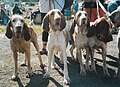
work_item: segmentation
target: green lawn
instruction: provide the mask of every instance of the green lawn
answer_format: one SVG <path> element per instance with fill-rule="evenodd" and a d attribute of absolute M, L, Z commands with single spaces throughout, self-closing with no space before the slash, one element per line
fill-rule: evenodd
<path fill-rule="evenodd" d="M 37 35 L 41 34 L 42 30 L 41 26 L 39 25 L 34 25 L 30 27 L 33 27 L 34 31 L 38 34 Z M 5 30 L 6 26 L 7 25 L 0 25 L 0 30 L 3 32 L 5 32 L 6 28 Z M 26 10 L 28 8 L 33 8 L 31 9 L 35 10 L 39 7 L 37 6 L 28 6 L 30 7 L 26 6 L 25 5 Z M 29 25 L 30 20 L 28 19 L 26 19 L 25 22 Z M 13 7 L 10 8 L 13 9 Z M 24 12 L 23 12 L 24 14 L 26 13 Z"/>
<path fill-rule="evenodd" d="M 42 30 L 42 27 L 39 25 L 35 25 L 31 26 L 37 34 L 37 35 L 41 34 Z M 7 31 L 6 30 L 6 25 L 0 25 L 0 30 L 3 32 Z M 28 25 L 29 24 L 29 20 L 28 19 L 25 21 Z"/>
<path fill-rule="evenodd" d="M 0 30 L 3 32 L 5 32 L 5 26 L 1 25 L 0 25 Z"/>

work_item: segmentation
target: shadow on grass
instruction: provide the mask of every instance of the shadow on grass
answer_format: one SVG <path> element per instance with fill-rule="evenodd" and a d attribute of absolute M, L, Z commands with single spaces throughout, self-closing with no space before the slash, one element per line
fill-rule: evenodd
<path fill-rule="evenodd" d="M 103 75 L 103 67 L 96 64 L 96 66 L 97 74 L 93 73 L 87 72 L 87 75 L 85 76 L 80 75 L 80 70 L 78 61 L 75 61 L 70 58 L 72 57 L 68 57 L 68 63 L 69 61 L 68 65 L 69 75 L 72 82 L 70 86 L 71 87 L 119 87 L 120 85 L 120 81 L 113 78 L 113 76 L 115 73 L 115 71 L 110 68 L 108 68 L 108 70 L 111 76 L 110 78 L 104 78 Z M 116 65 L 117 67 L 116 62 L 110 61 L 106 63 L 108 63 L 109 64 L 113 66 L 114 65 L 115 67 Z M 112 56 L 109 56 L 110 58 L 112 57 L 114 59 L 118 59 Z"/>
<path fill-rule="evenodd" d="M 115 71 L 110 68 L 108 68 L 108 70 L 111 76 L 110 78 L 104 78 L 103 75 L 103 70 L 102 66 L 100 66 L 96 64 L 96 66 L 97 74 L 93 73 L 87 72 L 87 75 L 85 76 L 81 76 L 80 73 L 79 65 L 80 65 L 79 63 L 71 59 L 71 57 L 68 57 L 68 71 L 70 78 L 72 82 L 70 85 L 70 87 L 120 87 L 120 80 L 115 80 L 117 79 L 112 78 L 115 73 Z M 35 76 L 31 77 L 29 83 L 24 87 L 53 87 L 49 84 L 53 83 L 51 84 L 55 84 L 55 87 L 63 87 L 63 84 L 60 83 L 59 80 L 56 80 L 51 77 L 47 79 L 45 79 L 43 78 L 43 74 L 36 74 Z M 59 67 L 63 70 L 63 63 L 62 65 L 59 61 L 59 59 L 56 55 L 55 57 L 55 61 Z M 60 68 L 55 68 L 57 74 L 58 72 L 62 77 L 64 76 L 63 72 L 58 69 Z M 20 80 L 18 82 L 19 87 L 23 87 L 23 86 Z M 101 62 L 103 61 L 100 60 L 96 60 Z M 109 62 L 114 62 L 112 61 L 111 61 Z M 40 70 L 39 72 L 41 72 Z"/>
<path fill-rule="evenodd" d="M 50 83 L 50 81 L 54 83 L 56 86 L 57 87 L 62 87 L 61 83 L 60 85 L 59 82 L 52 78 L 53 77 L 48 78 L 44 79 L 46 78 L 43 78 L 43 74 L 38 74 L 36 75 L 32 77 L 31 76 L 29 83 L 24 87 L 50 87 L 48 86 Z"/>
<path fill-rule="evenodd" d="M 69 63 L 68 66 L 70 78 L 72 82 L 73 83 L 69 86 L 74 87 L 119 87 L 120 85 L 120 81 L 113 78 L 113 76 L 115 73 L 115 71 L 110 68 L 108 68 L 108 70 L 111 76 L 110 78 L 104 78 L 103 75 L 103 70 L 102 66 L 100 66 L 96 64 L 96 66 L 97 74 L 89 72 L 88 71 L 86 76 L 81 76 L 80 73 L 79 65 L 80 65 L 79 63 L 74 61 L 69 57 L 68 59 Z"/>
<path fill-rule="evenodd" d="M 18 77 L 16 81 L 17 81 L 18 85 L 18 87 L 24 87 L 22 82 L 21 81 L 19 77 Z"/>
<path fill-rule="evenodd" d="M 107 61 L 107 65 L 108 64 L 111 66 L 118 67 L 118 58 L 111 55 L 106 55 L 107 57 L 113 60 L 114 61 Z M 102 62 L 104 62 L 102 60 L 95 58 L 97 61 Z M 96 52 L 99 54 L 101 54 L 101 52 Z"/>

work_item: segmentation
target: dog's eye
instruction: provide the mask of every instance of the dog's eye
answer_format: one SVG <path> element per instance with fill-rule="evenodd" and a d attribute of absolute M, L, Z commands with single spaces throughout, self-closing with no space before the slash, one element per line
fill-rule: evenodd
<path fill-rule="evenodd" d="M 81 12 L 80 14 L 79 12 L 78 17 L 81 16 Z"/>
<path fill-rule="evenodd" d="M 52 12 L 51 15 L 54 15 L 54 12 Z"/>
<path fill-rule="evenodd" d="M 11 21 L 15 22 L 17 20 L 14 19 Z"/>
<path fill-rule="evenodd" d="M 57 13 L 60 15 L 60 12 Z"/>
<path fill-rule="evenodd" d="M 87 13 L 85 13 L 85 16 L 87 16 Z"/>
<path fill-rule="evenodd" d="M 25 20 L 21 20 L 22 24 L 24 21 Z"/>

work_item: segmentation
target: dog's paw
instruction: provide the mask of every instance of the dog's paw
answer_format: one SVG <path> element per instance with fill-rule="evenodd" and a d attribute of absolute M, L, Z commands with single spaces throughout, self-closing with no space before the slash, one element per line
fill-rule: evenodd
<path fill-rule="evenodd" d="M 22 67 L 27 66 L 26 63 L 22 63 L 21 66 Z"/>
<path fill-rule="evenodd" d="M 106 73 L 102 76 L 105 78 L 110 78 L 110 74 L 108 73 Z"/>
<path fill-rule="evenodd" d="M 52 70 L 56 69 L 55 68 L 55 66 L 51 66 Z"/>
<path fill-rule="evenodd" d="M 97 72 L 95 68 L 91 68 L 90 72 L 93 74 L 97 74 Z"/>
<path fill-rule="evenodd" d="M 86 65 L 85 68 L 88 73 L 90 70 L 90 66 L 88 65 Z"/>
<path fill-rule="evenodd" d="M 93 74 L 97 74 L 97 71 L 95 70 L 91 70 L 90 73 Z"/>
<path fill-rule="evenodd" d="M 56 68 L 56 64 L 55 63 L 51 65 L 52 70 L 54 70 Z"/>
<path fill-rule="evenodd" d="M 76 59 L 73 55 L 71 58 L 74 62 Z"/>
<path fill-rule="evenodd" d="M 46 66 L 45 64 L 41 64 L 40 66 L 43 71 Z"/>
<path fill-rule="evenodd" d="M 43 77 L 44 78 L 49 78 L 51 76 L 47 73 L 45 73 Z"/>
<path fill-rule="evenodd" d="M 94 72 L 96 73 L 96 67 L 94 62 L 92 65 L 91 63 L 91 70 L 89 71 Z"/>
<path fill-rule="evenodd" d="M 63 60 L 59 60 L 60 63 L 63 64 L 64 64 Z"/>
<path fill-rule="evenodd" d="M 81 69 L 80 71 L 80 75 L 85 76 L 86 74 L 86 73 L 85 69 Z"/>
<path fill-rule="evenodd" d="M 69 85 L 71 84 L 71 80 L 69 79 L 64 79 L 64 84 Z"/>
<path fill-rule="evenodd" d="M 14 75 L 14 73 L 11 78 L 11 80 L 16 81 L 18 79 L 18 75 Z"/>
<path fill-rule="evenodd" d="M 120 74 L 115 74 L 113 78 L 118 79 L 120 79 Z"/>
<path fill-rule="evenodd" d="M 32 72 L 28 73 L 27 72 L 26 78 L 30 78 L 34 76 L 36 74 Z"/>

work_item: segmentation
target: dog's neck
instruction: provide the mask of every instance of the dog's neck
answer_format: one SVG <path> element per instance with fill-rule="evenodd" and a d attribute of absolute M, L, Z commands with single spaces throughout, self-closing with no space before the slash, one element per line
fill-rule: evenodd
<path fill-rule="evenodd" d="M 14 33 L 13 32 L 13 37 L 17 39 L 23 39 L 23 33 L 22 33 L 19 35 L 18 35 Z"/>
<path fill-rule="evenodd" d="M 86 35 L 88 30 L 87 31 L 87 26 L 83 25 L 85 26 L 78 26 L 78 33 L 85 35 Z"/>
<path fill-rule="evenodd" d="M 54 27 L 56 26 L 51 26 L 51 31 L 56 32 L 56 31 L 60 31 L 62 30 L 58 28 L 58 29 Z"/>

